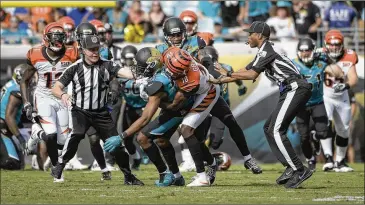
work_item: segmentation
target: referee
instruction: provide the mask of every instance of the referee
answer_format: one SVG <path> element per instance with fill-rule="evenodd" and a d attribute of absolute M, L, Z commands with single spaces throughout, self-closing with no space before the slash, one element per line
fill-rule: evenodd
<path fill-rule="evenodd" d="M 299 110 L 304 109 L 304 106 L 311 96 L 311 86 L 300 74 L 298 70 L 288 57 L 275 51 L 272 45 L 269 41 L 270 33 L 270 28 L 265 22 L 256 21 L 251 24 L 250 28 L 243 30 L 249 33 L 248 43 L 252 49 L 256 47 L 259 49 L 253 61 L 247 65 L 245 69 L 242 69 L 236 72 L 227 72 L 219 68 L 219 72 L 227 76 L 219 79 L 211 79 L 210 81 L 214 83 L 221 83 L 232 82 L 238 80 L 254 80 L 263 72 L 272 81 L 279 85 L 280 95 L 278 104 L 267 120 L 264 126 L 264 131 L 268 142 L 273 152 L 281 163 L 287 167 L 284 173 L 275 181 L 279 184 L 285 184 L 285 188 L 297 188 L 302 182 L 311 177 L 312 173 L 308 168 L 304 166 L 296 154 L 289 140 L 286 135 L 289 126 L 295 117 Z"/>
<path fill-rule="evenodd" d="M 63 182 L 62 172 L 65 165 L 76 153 L 79 143 L 84 137 L 87 130 L 93 126 L 100 135 L 101 139 L 103 140 L 119 138 L 115 123 L 112 119 L 107 107 L 108 101 L 107 97 L 114 98 L 109 100 L 114 100 L 118 97 L 115 94 L 116 90 L 114 86 L 118 86 L 117 80 L 115 85 L 109 82 L 117 75 L 121 77 L 131 77 L 125 75 L 120 66 L 115 64 L 111 61 L 104 60 L 99 57 L 100 41 L 97 35 L 92 33 L 86 34 L 90 29 L 89 25 L 82 24 L 83 31 L 76 30 L 83 35 L 78 36 L 82 55 L 82 58 L 66 69 L 54 86 L 52 90 L 53 95 L 60 99 L 67 105 L 71 104 L 71 110 L 73 129 L 70 136 L 65 143 L 62 154 L 57 165 L 52 168 L 51 175 L 55 178 L 55 182 Z M 125 177 L 125 184 L 130 185 L 143 185 L 143 183 L 132 174 L 129 165 L 129 156 L 120 142 L 116 147 L 111 154 L 115 156 L 116 161 L 120 169 L 123 173 Z M 72 97 L 67 94 L 64 90 L 70 83 L 72 81 Z M 109 83 L 111 88 L 108 93 Z"/>

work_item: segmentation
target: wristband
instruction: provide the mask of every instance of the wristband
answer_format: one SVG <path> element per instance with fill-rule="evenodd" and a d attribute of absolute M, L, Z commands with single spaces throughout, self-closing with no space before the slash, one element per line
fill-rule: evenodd
<path fill-rule="evenodd" d="M 127 137 L 127 133 L 126 132 L 122 132 L 120 136 L 121 136 L 122 140 L 123 139 Z"/>
<path fill-rule="evenodd" d="M 24 109 L 25 108 L 32 105 L 31 104 L 30 102 L 26 102 L 24 105 Z"/>

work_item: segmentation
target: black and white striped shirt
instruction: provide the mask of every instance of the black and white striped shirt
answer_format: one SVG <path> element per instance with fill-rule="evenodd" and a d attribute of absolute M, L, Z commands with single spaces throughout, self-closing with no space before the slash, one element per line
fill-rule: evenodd
<path fill-rule="evenodd" d="M 118 64 L 121 64 L 121 60 L 122 58 L 121 54 L 122 52 L 122 48 L 118 46 L 113 45 L 108 49 L 110 50 L 112 54 L 112 58 L 111 60 Z"/>
<path fill-rule="evenodd" d="M 300 78 L 301 76 L 299 70 L 288 57 L 275 51 L 275 50 L 269 41 L 265 41 L 263 45 L 260 48 L 253 61 L 247 65 L 246 69 L 252 69 L 258 73 L 265 72 L 265 75 L 271 80 L 279 84 L 283 82 L 289 78 Z"/>
<path fill-rule="evenodd" d="M 74 63 L 66 69 L 60 77 L 58 81 L 66 87 L 72 82 L 72 97 L 73 99 L 72 106 L 76 106 L 82 109 L 89 110 L 98 110 L 106 106 L 107 100 L 106 98 L 108 93 L 109 81 L 116 75 L 120 68 L 120 66 L 110 61 L 100 59 L 99 62 L 94 65 L 88 66 L 84 63 L 82 59 L 80 59 Z"/>

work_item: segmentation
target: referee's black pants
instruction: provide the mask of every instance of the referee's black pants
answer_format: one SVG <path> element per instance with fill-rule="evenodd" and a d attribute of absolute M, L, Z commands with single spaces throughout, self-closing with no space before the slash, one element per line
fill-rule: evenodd
<path fill-rule="evenodd" d="M 76 153 L 78 146 L 80 142 L 85 136 L 86 131 L 92 126 L 94 127 L 102 140 L 104 141 L 110 137 L 118 135 L 116 125 L 106 107 L 96 111 L 88 111 L 77 107 L 73 107 L 71 111 L 72 118 L 73 124 L 73 129 L 69 138 L 66 140 L 62 154 L 61 161 L 60 163 L 66 164 L 69 160 L 71 160 Z M 120 147 L 115 151 L 111 154 L 114 156 L 119 167 L 124 174 L 129 174 L 131 173 L 129 165 L 129 155 L 125 152 L 124 147 Z"/>
<path fill-rule="evenodd" d="M 267 120 L 264 126 L 264 131 L 267 139 L 272 151 L 281 163 L 285 166 L 289 166 L 296 170 L 300 170 L 303 168 L 303 164 L 296 154 L 286 134 L 289 126 L 297 114 L 300 110 L 305 108 L 305 105 L 311 96 L 311 85 L 304 80 L 300 79 L 290 83 L 290 89 L 287 90 L 280 93 L 279 101 L 276 107 Z"/>

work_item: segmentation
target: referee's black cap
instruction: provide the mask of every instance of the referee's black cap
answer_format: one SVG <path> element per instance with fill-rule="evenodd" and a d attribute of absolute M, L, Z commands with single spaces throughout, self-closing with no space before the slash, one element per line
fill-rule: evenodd
<path fill-rule="evenodd" d="M 100 40 L 98 36 L 94 35 L 85 35 L 80 41 L 81 47 L 87 49 L 91 49 L 96 47 L 100 47 Z"/>
<path fill-rule="evenodd" d="M 270 37 L 270 29 L 269 25 L 264 22 L 260 21 L 256 21 L 251 24 L 251 26 L 247 29 L 243 29 L 243 31 L 251 33 L 259 33 L 266 37 Z"/>

